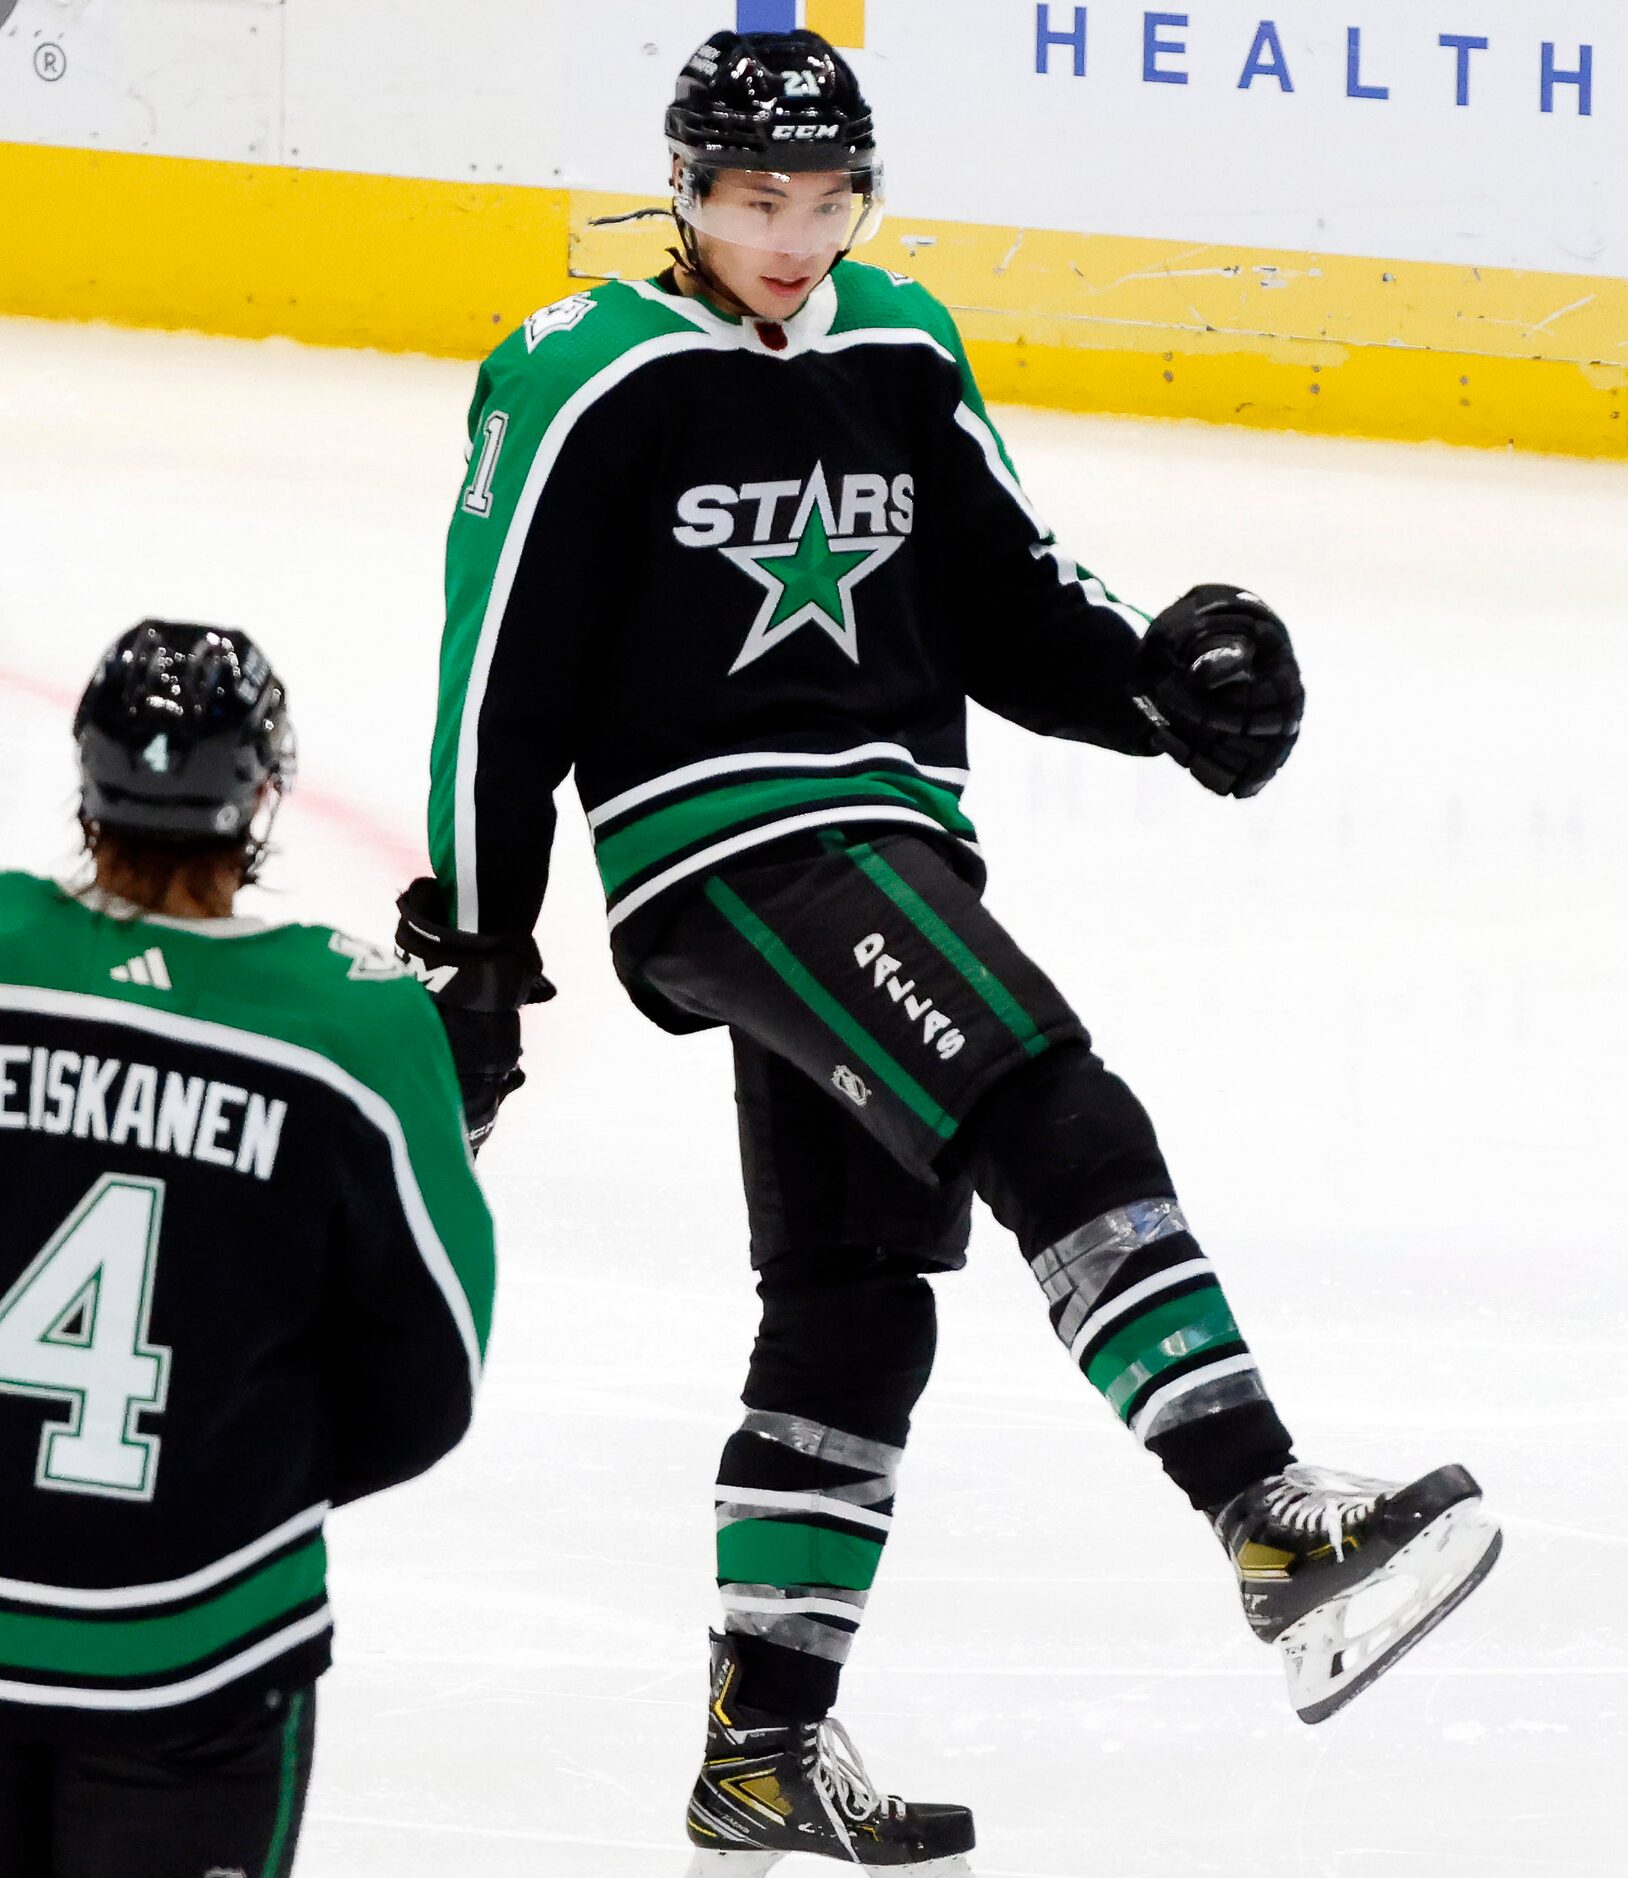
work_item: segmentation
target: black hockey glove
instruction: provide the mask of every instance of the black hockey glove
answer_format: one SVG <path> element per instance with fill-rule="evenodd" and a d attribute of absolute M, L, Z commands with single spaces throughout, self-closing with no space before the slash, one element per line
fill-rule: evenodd
<path fill-rule="evenodd" d="M 546 978 L 534 939 L 474 933 L 446 926 L 440 884 L 430 877 L 415 880 L 398 900 L 397 954 L 431 993 L 446 1029 L 464 1103 L 466 1127 L 472 1148 L 478 1151 L 494 1125 L 501 1102 L 522 1085 L 519 1011 L 523 1005 L 552 999 L 556 989 Z"/>
<path fill-rule="evenodd" d="M 1139 650 L 1133 701 L 1152 725 L 1152 746 L 1187 768 L 1204 787 L 1222 796 L 1248 797 L 1260 792 L 1287 760 L 1299 735 L 1305 696 L 1295 655 L 1284 624 L 1257 596 L 1226 585 L 1198 586 L 1152 621 Z"/>

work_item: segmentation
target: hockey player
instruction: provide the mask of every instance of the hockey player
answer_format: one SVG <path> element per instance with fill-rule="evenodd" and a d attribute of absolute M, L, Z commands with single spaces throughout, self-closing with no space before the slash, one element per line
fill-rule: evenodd
<path fill-rule="evenodd" d="M 1299 730 L 1302 688 L 1285 627 L 1260 599 L 1227 585 L 1199 587 L 1148 622 L 1067 557 L 1035 516 L 985 410 L 952 319 L 920 285 L 845 258 L 881 213 L 881 177 L 870 115 L 848 65 L 818 36 L 719 33 L 688 61 L 667 119 L 680 245 L 666 274 L 578 294 L 533 316 L 481 369 L 471 418 L 472 464 L 452 522 L 429 821 L 435 875 L 404 893 L 398 946 L 437 990 L 477 1142 L 519 1082 L 519 1008 L 552 995 L 531 936 L 545 887 L 556 788 L 572 768 L 595 841 L 618 970 L 638 1006 L 671 1031 L 727 1026 L 735 1049 L 744 1175 L 763 1320 L 716 1490 L 723 1634 L 715 1639 L 706 1759 L 688 1813 L 698 1873 L 755 1878 L 793 1849 L 869 1865 L 958 1872 L 973 1836 L 969 1813 L 880 1794 L 829 1711 L 888 1533 L 910 1418 L 934 1357 L 933 1273 L 962 1264 L 974 1190 L 1016 1236 L 1070 1356 L 1223 1540 L 1256 1634 L 1282 1644 L 1296 1708 L 1315 1722 L 1373 1680 L 1485 1574 L 1498 1542 L 1469 1474 L 1448 1466 L 1400 1488 L 1299 1463 L 1212 1269 L 1189 1228 L 1145 1111 L 1095 1054 L 1074 1011 L 980 903 L 984 868 L 964 806 L 967 698 L 1031 728 L 1141 757 L 1166 753 L 1219 795 L 1250 797 L 1284 764 Z M 1385 1578 L 1403 1601 L 1378 1631 L 1345 1634 L 1352 1594 Z"/>
<path fill-rule="evenodd" d="M 471 1171 L 452 1063 L 432 1006 L 391 957 L 325 928 L 234 917 L 235 892 L 257 872 L 271 815 L 294 776 L 282 685 L 244 633 L 148 621 L 116 640 L 84 694 L 75 725 L 93 883 L 76 892 L 21 872 L 0 876 L 0 1507 L 0 1872 L 13 1878 L 284 1878 L 294 1858 L 314 1740 L 315 1684 L 331 1652 L 322 1525 L 331 1508 L 422 1472 L 459 1440 L 468 1424 L 490 1318 L 494 1267 L 490 1217 Z"/>

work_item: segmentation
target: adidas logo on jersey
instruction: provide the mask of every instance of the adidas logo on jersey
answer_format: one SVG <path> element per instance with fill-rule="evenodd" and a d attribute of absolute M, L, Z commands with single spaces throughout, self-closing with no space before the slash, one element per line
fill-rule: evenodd
<path fill-rule="evenodd" d="M 159 947 L 153 945 L 143 953 L 112 969 L 110 975 L 114 981 L 167 990 L 173 989 L 172 983 L 163 954 Z"/>

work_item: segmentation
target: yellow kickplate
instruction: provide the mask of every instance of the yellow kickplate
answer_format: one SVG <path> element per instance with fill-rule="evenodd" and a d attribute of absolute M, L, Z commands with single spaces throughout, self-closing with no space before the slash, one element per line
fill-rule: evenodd
<path fill-rule="evenodd" d="M 1628 281 L 1267 250 L 892 218 L 855 258 L 916 277 L 954 310 L 985 394 L 992 399 L 1129 415 L 1171 416 L 1326 434 L 1418 439 L 1628 458 Z M 653 205 L 649 198 L 576 191 L 569 200 L 570 270 L 579 279 L 642 278 L 661 270 L 676 233 L 666 216 L 617 219 Z"/>
<path fill-rule="evenodd" d="M 1321 434 L 1421 439 L 1628 459 L 1628 281 L 890 217 L 859 258 L 916 276 L 955 311 L 986 396 L 1071 410 L 1192 418 Z M 607 227 L 603 218 L 651 204 L 647 198 L 90 151 L 0 142 L 0 312 L 480 358 L 533 311 L 588 281 L 658 272 L 676 232 L 665 215 Z"/>

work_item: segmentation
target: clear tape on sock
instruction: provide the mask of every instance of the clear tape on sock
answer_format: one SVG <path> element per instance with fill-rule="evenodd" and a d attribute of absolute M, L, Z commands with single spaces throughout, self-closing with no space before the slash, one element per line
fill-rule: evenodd
<path fill-rule="evenodd" d="M 1065 1306 L 1056 1330 L 1061 1340 L 1068 1346 L 1129 1257 L 1164 1239 L 1190 1230 L 1178 1202 L 1168 1197 L 1139 1201 L 1104 1213 L 1042 1251 L 1030 1262 L 1049 1304 Z"/>
<path fill-rule="evenodd" d="M 742 1583 L 727 1583 L 720 1588 L 727 1632 L 751 1635 L 784 1647 L 841 1664 L 846 1662 L 857 1627 L 864 1616 L 867 1592 L 832 1586 L 782 1586 Z"/>
<path fill-rule="evenodd" d="M 758 1436 L 814 1458 L 893 1482 L 903 1464 L 903 1449 L 841 1431 L 803 1417 L 748 1408 L 740 1431 Z"/>
<path fill-rule="evenodd" d="M 1206 1416 L 1269 1399 L 1254 1357 L 1246 1354 L 1229 1358 L 1211 1367 L 1198 1370 L 1156 1391 L 1132 1419 L 1131 1431 L 1142 1443 Z"/>
<path fill-rule="evenodd" d="M 847 1523 L 885 1536 L 892 1530 L 892 1517 L 828 1492 L 792 1492 L 719 1484 L 715 1491 L 715 1520 L 719 1530 L 740 1520 L 757 1519 L 798 1512 Z M 891 1498 L 891 1489 L 879 1493 L 871 1490 L 880 1483 L 865 1483 L 865 1489 L 875 1501 Z"/>

